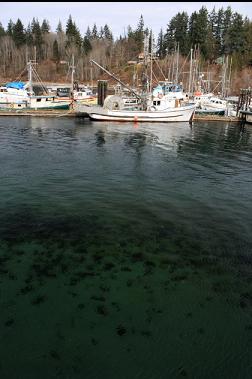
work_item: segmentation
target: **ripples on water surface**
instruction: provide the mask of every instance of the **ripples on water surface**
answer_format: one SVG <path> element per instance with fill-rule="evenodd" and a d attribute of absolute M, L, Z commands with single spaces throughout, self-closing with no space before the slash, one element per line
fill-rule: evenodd
<path fill-rule="evenodd" d="M 191 128 L 187 123 L 165 124 L 138 124 L 92 123 L 86 120 L 1 117 L 0 122 L 0 308 L 1 316 L 0 379 L 69 378 L 105 379 L 228 378 L 251 378 L 252 366 L 252 255 L 252 128 L 248 126 L 242 131 L 236 124 L 216 123 L 195 123 Z"/>

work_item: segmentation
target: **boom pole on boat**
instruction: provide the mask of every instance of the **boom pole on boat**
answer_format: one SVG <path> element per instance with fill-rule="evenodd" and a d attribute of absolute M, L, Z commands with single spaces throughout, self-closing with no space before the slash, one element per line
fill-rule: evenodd
<path fill-rule="evenodd" d="M 92 63 L 93 63 L 100 68 L 106 73 L 113 78 L 123 86 L 126 88 L 137 97 L 137 98 L 142 99 L 140 95 L 133 90 L 128 86 L 126 85 L 119 79 L 113 74 L 112 74 L 103 67 L 96 62 L 97 61 L 91 60 L 89 61 Z"/>

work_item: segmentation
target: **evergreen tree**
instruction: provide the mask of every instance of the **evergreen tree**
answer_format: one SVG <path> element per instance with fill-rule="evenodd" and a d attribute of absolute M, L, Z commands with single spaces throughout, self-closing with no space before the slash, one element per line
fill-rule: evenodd
<path fill-rule="evenodd" d="M 223 51 L 227 54 L 230 54 L 234 52 L 243 52 L 244 36 L 245 38 L 243 19 L 242 15 L 236 12 L 235 12 L 232 17 L 232 21 L 228 29 L 227 30 L 225 37 L 225 46 L 224 44 L 225 50 Z"/>
<path fill-rule="evenodd" d="M 38 19 L 33 18 L 32 22 L 31 23 L 31 29 L 33 37 L 33 42 L 36 47 L 37 56 L 39 59 L 43 59 L 43 51 L 42 47 L 43 41 L 40 24 L 38 20 Z"/>
<path fill-rule="evenodd" d="M 44 34 L 49 33 L 50 31 L 50 26 L 48 21 L 44 19 L 41 26 L 41 33 Z"/>
<path fill-rule="evenodd" d="M 137 30 L 138 32 L 143 33 L 144 29 L 144 21 L 143 16 L 141 13 L 140 18 L 138 23 Z"/>
<path fill-rule="evenodd" d="M 234 22 L 231 7 L 227 7 L 227 8 L 223 13 L 222 33 L 222 46 L 221 53 L 223 54 L 228 53 L 229 49 L 229 30 L 231 26 L 232 23 Z"/>
<path fill-rule="evenodd" d="M 101 27 L 98 35 L 99 38 L 102 39 L 104 38 L 104 31 L 103 27 Z"/>
<path fill-rule="evenodd" d="M 98 35 L 96 23 L 94 23 L 91 35 L 92 40 L 93 39 L 97 39 L 98 37 Z"/>
<path fill-rule="evenodd" d="M 158 36 L 157 45 L 157 53 L 160 59 L 163 59 L 165 57 L 166 53 L 165 45 L 164 41 L 164 37 L 162 27 L 161 29 Z"/>
<path fill-rule="evenodd" d="M 11 37 L 13 36 L 13 30 L 14 24 L 12 20 L 10 19 L 7 26 L 7 35 Z"/>
<path fill-rule="evenodd" d="M 87 36 L 88 35 L 84 36 L 83 43 L 83 48 L 84 54 L 88 55 L 88 53 L 92 50 L 92 46 L 90 40 Z"/>
<path fill-rule="evenodd" d="M 168 48 L 168 51 L 172 51 L 174 49 L 175 43 L 179 43 L 180 49 L 180 53 L 184 55 L 188 53 L 189 48 L 188 39 L 188 26 L 189 18 L 186 12 L 181 12 L 183 13 L 179 13 L 173 17 L 168 25 L 167 31 L 164 37 L 164 45 L 167 50 Z"/>
<path fill-rule="evenodd" d="M 169 53 L 173 51 L 175 44 L 175 35 L 173 22 L 172 18 L 168 25 L 167 30 L 164 36 L 164 40 L 163 44 L 166 51 Z"/>
<path fill-rule="evenodd" d="M 211 22 L 209 22 L 207 27 L 206 34 L 206 38 L 205 47 L 206 49 L 205 58 L 210 61 L 213 62 L 216 57 L 216 41 L 213 34 L 213 27 Z"/>
<path fill-rule="evenodd" d="M 26 43 L 28 46 L 32 46 L 33 44 L 33 37 L 31 28 L 31 24 L 29 22 L 28 24 L 25 35 Z"/>
<path fill-rule="evenodd" d="M 104 37 L 109 40 L 113 40 L 112 31 L 111 33 L 110 29 L 106 23 L 104 26 Z"/>
<path fill-rule="evenodd" d="M 90 41 L 91 37 L 91 33 L 90 28 L 88 25 L 87 30 L 85 35 Z"/>
<path fill-rule="evenodd" d="M 75 35 L 75 29 L 74 24 L 72 20 L 72 16 L 70 14 L 66 24 L 66 35 L 69 37 L 71 37 Z"/>
<path fill-rule="evenodd" d="M 31 24 L 31 29 L 32 33 L 35 33 L 36 29 L 39 24 L 38 20 L 33 17 Z"/>
<path fill-rule="evenodd" d="M 203 6 L 199 11 L 197 14 L 197 12 L 193 12 L 189 20 L 189 29 L 190 45 L 193 46 L 198 45 L 204 57 L 208 56 L 207 55 L 207 49 L 206 42 L 208 26 L 208 13 L 207 8 Z"/>
<path fill-rule="evenodd" d="M 188 28 L 189 18 L 187 13 L 185 12 L 181 12 L 183 13 L 178 13 L 176 20 L 176 24 L 175 37 L 176 40 L 179 44 L 180 52 L 182 55 L 186 55 L 187 54 L 189 50 L 188 41 Z M 177 26 L 180 25 L 180 28 Z"/>
<path fill-rule="evenodd" d="M 57 62 L 59 61 L 60 57 L 59 49 L 57 40 L 55 38 L 53 45 L 53 59 Z"/>
<path fill-rule="evenodd" d="M 18 48 L 22 46 L 26 42 L 25 39 L 25 34 L 23 25 L 20 19 L 18 17 L 16 24 L 14 24 L 12 34 L 13 39 L 15 44 Z"/>
<path fill-rule="evenodd" d="M 0 39 L 2 36 L 6 36 L 4 35 L 6 34 L 1 22 L 0 23 Z"/>
<path fill-rule="evenodd" d="M 252 65 L 252 48 L 251 50 L 252 42 L 252 22 L 246 17 L 245 16 L 244 23 L 244 42 L 243 46 L 244 62 L 246 64 Z"/>
<path fill-rule="evenodd" d="M 128 24 L 127 31 L 127 35 L 128 39 L 132 38 L 133 36 L 133 31 L 131 26 L 129 25 Z"/>
<path fill-rule="evenodd" d="M 222 8 L 218 10 L 216 24 L 216 29 L 214 30 L 213 31 L 217 44 L 217 51 L 219 55 L 221 55 L 223 51 L 223 27 L 224 13 L 224 9 Z"/>
<path fill-rule="evenodd" d="M 74 45 L 80 48 L 82 43 L 81 36 L 79 31 L 72 19 L 71 15 L 70 15 L 66 25 L 66 31 L 67 41 L 66 46 L 69 46 Z"/>
<path fill-rule="evenodd" d="M 222 32 L 223 26 L 222 28 L 223 18 L 223 8 L 220 8 L 218 12 L 216 12 L 215 8 L 215 6 L 211 12 L 210 11 L 209 18 L 209 27 L 211 28 L 212 32 L 212 39 L 213 43 L 214 55 L 216 57 L 220 55 L 221 55 L 222 47 Z"/>
<path fill-rule="evenodd" d="M 134 34 L 134 38 L 139 52 L 143 50 L 144 40 L 144 20 L 142 15 L 141 15 L 138 23 L 137 28 Z"/>
<path fill-rule="evenodd" d="M 43 42 L 41 30 L 39 22 L 37 21 L 34 26 L 33 29 L 34 38 L 34 42 L 37 47 L 41 46 Z"/>
<path fill-rule="evenodd" d="M 56 33 L 59 34 L 63 33 L 63 30 L 61 21 L 59 21 L 59 22 L 56 29 Z"/>

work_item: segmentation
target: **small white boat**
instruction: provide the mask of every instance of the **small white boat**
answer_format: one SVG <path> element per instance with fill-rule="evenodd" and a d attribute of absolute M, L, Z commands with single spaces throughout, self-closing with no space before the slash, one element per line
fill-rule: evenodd
<path fill-rule="evenodd" d="M 215 95 L 212 93 L 202 93 L 198 91 L 194 93 L 193 100 L 196 104 L 196 106 L 200 108 L 204 103 L 209 101 Z"/>
<path fill-rule="evenodd" d="M 93 105 L 97 104 L 97 96 L 93 94 L 92 90 L 88 86 L 84 86 L 79 88 L 72 91 L 71 92 L 71 88 L 64 87 L 62 88 L 58 88 L 55 93 L 58 99 L 58 100 L 65 101 L 65 100 L 72 101 L 72 100 L 75 102 L 93 104 Z"/>
<path fill-rule="evenodd" d="M 22 82 L 10 82 L 5 85 L 0 87 L 0 102 L 1 104 L 20 103 L 29 99 L 30 94 L 27 90 L 27 84 L 26 84 Z"/>
<path fill-rule="evenodd" d="M 89 101 L 93 100 L 97 98 L 98 97 L 94 95 L 92 91 L 88 86 L 83 86 L 85 87 L 79 87 L 78 90 L 74 90 L 73 93 L 73 99 L 77 101 Z"/>
<path fill-rule="evenodd" d="M 207 100 L 203 101 L 202 101 L 201 105 L 202 109 L 211 109 L 226 110 L 227 106 L 227 101 L 219 98 L 217 97 L 212 97 Z"/>

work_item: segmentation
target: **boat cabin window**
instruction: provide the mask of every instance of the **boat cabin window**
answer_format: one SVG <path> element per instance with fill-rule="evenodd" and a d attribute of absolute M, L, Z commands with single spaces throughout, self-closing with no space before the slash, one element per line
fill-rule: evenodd
<path fill-rule="evenodd" d="M 137 104 L 137 100 L 135 99 L 129 99 L 125 101 L 125 104 Z"/>
<path fill-rule="evenodd" d="M 156 106 L 160 105 L 161 103 L 161 101 L 159 100 L 157 101 L 153 101 L 153 105 Z"/>
<path fill-rule="evenodd" d="M 38 102 L 41 102 L 41 98 L 39 98 L 35 100 Z"/>

